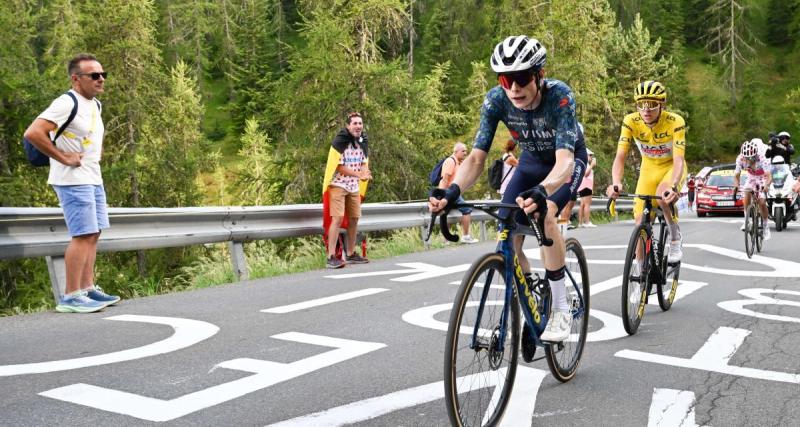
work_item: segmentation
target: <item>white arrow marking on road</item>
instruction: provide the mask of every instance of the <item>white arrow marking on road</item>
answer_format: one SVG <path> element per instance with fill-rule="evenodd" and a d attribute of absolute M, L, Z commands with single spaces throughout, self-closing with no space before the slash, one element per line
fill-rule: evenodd
<path fill-rule="evenodd" d="M 169 421 L 203 409 L 229 401 L 245 395 L 314 371 L 385 347 L 385 344 L 341 339 L 295 332 L 289 332 L 272 336 L 272 338 L 336 348 L 336 349 L 290 363 L 284 363 L 244 358 L 231 360 L 221 363 L 217 367 L 254 373 L 253 375 L 208 388 L 170 400 L 164 400 L 86 384 L 75 384 L 42 392 L 42 396 L 155 422 Z"/>
<path fill-rule="evenodd" d="M 783 300 L 764 296 L 763 293 L 782 294 L 800 296 L 800 292 L 783 290 L 778 290 L 759 288 L 739 290 L 738 293 L 752 299 L 744 300 L 740 300 L 724 301 L 717 304 L 720 308 L 739 314 L 771 320 L 800 323 L 800 318 L 795 317 L 761 313 L 744 308 L 745 305 L 750 305 L 754 304 L 763 305 L 784 305 L 794 307 L 800 307 L 800 302 L 789 300 Z"/>
<path fill-rule="evenodd" d="M 655 388 L 649 412 L 649 418 L 648 427 L 697 427 L 695 420 L 695 394 L 690 391 L 684 391 L 680 390 Z"/>
<path fill-rule="evenodd" d="M 800 384 L 800 375 L 788 373 L 727 365 L 750 331 L 743 329 L 720 327 L 691 359 L 681 358 L 631 350 L 624 350 L 617 352 L 614 356 L 630 359 L 679 367 L 702 370 L 744 377 L 774 381 Z"/>
<path fill-rule="evenodd" d="M 52 372 L 69 370 L 133 360 L 176 351 L 188 347 L 204 340 L 216 334 L 220 330 L 217 326 L 206 322 L 180 318 L 134 315 L 121 315 L 103 318 L 109 320 L 160 324 L 171 326 L 174 330 L 173 335 L 161 341 L 131 349 L 88 357 L 35 363 L 0 366 L 0 377 L 7 376 Z"/>
<path fill-rule="evenodd" d="M 344 279 L 360 277 L 367 277 L 383 275 L 389 275 L 402 274 L 405 276 L 391 279 L 392 281 L 407 282 L 414 282 L 465 271 L 469 268 L 469 264 L 463 264 L 449 267 L 445 267 L 419 262 L 403 263 L 396 264 L 408 268 L 401 270 L 391 270 L 356 273 L 351 273 L 326 276 L 324 277 L 335 279 Z"/>
<path fill-rule="evenodd" d="M 390 289 L 378 288 L 369 288 L 363 290 L 340 294 L 294 304 L 259 310 L 262 312 L 268 313 L 283 314 L 338 302 L 381 293 L 389 290 Z"/>
<path fill-rule="evenodd" d="M 300 427 L 312 425 L 316 427 L 329 427 L 346 425 L 369 420 L 396 411 L 444 398 L 444 386 L 443 381 L 432 383 L 360 401 L 269 425 L 268 427 Z M 503 426 L 511 426 L 530 425 L 534 412 L 536 399 L 540 385 L 547 372 L 519 365 L 517 371 L 513 392 L 501 424 Z M 490 382 L 476 381 L 483 373 L 457 379 L 477 384 L 481 387 L 495 387 L 495 394 L 502 388 L 497 387 L 496 379 L 499 375 L 492 375 Z"/>

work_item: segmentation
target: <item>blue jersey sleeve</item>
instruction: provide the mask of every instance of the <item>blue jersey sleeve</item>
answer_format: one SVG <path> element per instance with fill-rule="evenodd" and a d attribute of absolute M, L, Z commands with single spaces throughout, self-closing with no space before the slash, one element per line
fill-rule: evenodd
<path fill-rule="evenodd" d="M 497 95 L 498 88 L 501 93 L 503 89 L 498 86 L 488 92 L 485 97 L 481 109 L 479 127 L 473 144 L 473 148 L 488 152 L 490 148 L 497 129 L 498 124 L 503 116 L 502 102 Z M 505 96 L 503 92 L 502 95 Z"/>
<path fill-rule="evenodd" d="M 565 85 L 559 88 L 557 105 L 554 111 L 557 123 L 555 145 L 555 150 L 566 149 L 575 152 L 576 144 L 579 137 L 575 109 L 575 103 L 573 94 Z"/>

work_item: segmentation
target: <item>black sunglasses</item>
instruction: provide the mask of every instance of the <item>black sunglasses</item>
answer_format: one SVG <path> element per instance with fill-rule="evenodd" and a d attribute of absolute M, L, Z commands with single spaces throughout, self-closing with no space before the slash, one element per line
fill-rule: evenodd
<path fill-rule="evenodd" d="M 108 73 L 106 72 L 94 72 L 90 73 L 79 73 L 76 75 L 81 76 L 90 76 L 92 80 L 98 80 L 102 75 L 103 79 L 107 78 Z"/>
<path fill-rule="evenodd" d="M 535 74 L 532 70 L 528 70 L 518 72 L 498 74 L 498 81 L 501 86 L 506 89 L 511 89 L 513 83 L 517 83 L 520 88 L 527 86 L 534 78 Z"/>

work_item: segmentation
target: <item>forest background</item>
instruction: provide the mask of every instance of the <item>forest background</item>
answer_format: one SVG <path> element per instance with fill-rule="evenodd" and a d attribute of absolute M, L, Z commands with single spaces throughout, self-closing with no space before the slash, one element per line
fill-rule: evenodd
<path fill-rule="evenodd" d="M 370 202 L 419 200 L 427 194 L 426 177 L 436 159 L 449 153 L 455 140 L 472 141 L 483 94 L 497 82 L 487 63 L 493 46 L 508 35 L 525 34 L 539 39 L 548 49 L 547 74 L 572 86 L 589 147 L 598 154 L 597 185 L 607 183 L 622 117 L 632 110 L 632 88 L 641 80 L 658 79 L 668 87 L 669 107 L 687 119 L 687 160 L 692 173 L 709 164 L 732 160 L 744 138 L 765 137 L 769 131 L 800 132 L 800 120 L 793 107 L 800 97 L 797 42 L 800 38 L 800 0 L 561 0 L 557 1 L 483 0 L 8 0 L 0 4 L 0 182 L 0 207 L 58 206 L 56 198 L 46 184 L 46 170 L 27 165 L 20 142 L 25 127 L 69 86 L 65 63 L 77 52 L 93 52 L 109 73 L 103 100 L 106 131 L 102 168 L 110 207 L 161 207 L 319 203 L 325 159 L 333 137 L 348 111 L 361 111 L 370 140 L 373 177 L 368 198 Z M 106 288 L 127 296 L 180 289 L 204 274 L 204 266 L 225 256 L 219 246 L 100 255 L 97 272 Z M 46 267 L 41 258 L 0 263 L 0 315 L 52 306 Z M 250 254 L 290 263 L 298 252 L 323 252 L 317 241 L 260 242 Z M 482 181 L 466 195 L 483 199 L 490 191 Z M 502 124 L 495 141 L 509 138 Z M 499 143 L 494 144 L 490 158 L 499 157 Z"/>

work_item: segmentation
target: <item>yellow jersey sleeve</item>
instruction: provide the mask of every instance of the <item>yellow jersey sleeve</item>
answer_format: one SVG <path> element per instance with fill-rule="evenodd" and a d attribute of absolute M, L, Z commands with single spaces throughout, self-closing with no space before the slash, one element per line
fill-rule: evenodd
<path fill-rule="evenodd" d="M 621 128 L 620 136 L 618 142 L 618 150 L 621 149 L 627 153 L 635 142 L 634 139 L 634 131 L 633 127 L 632 118 L 630 114 L 624 118 L 622 123 Z"/>

